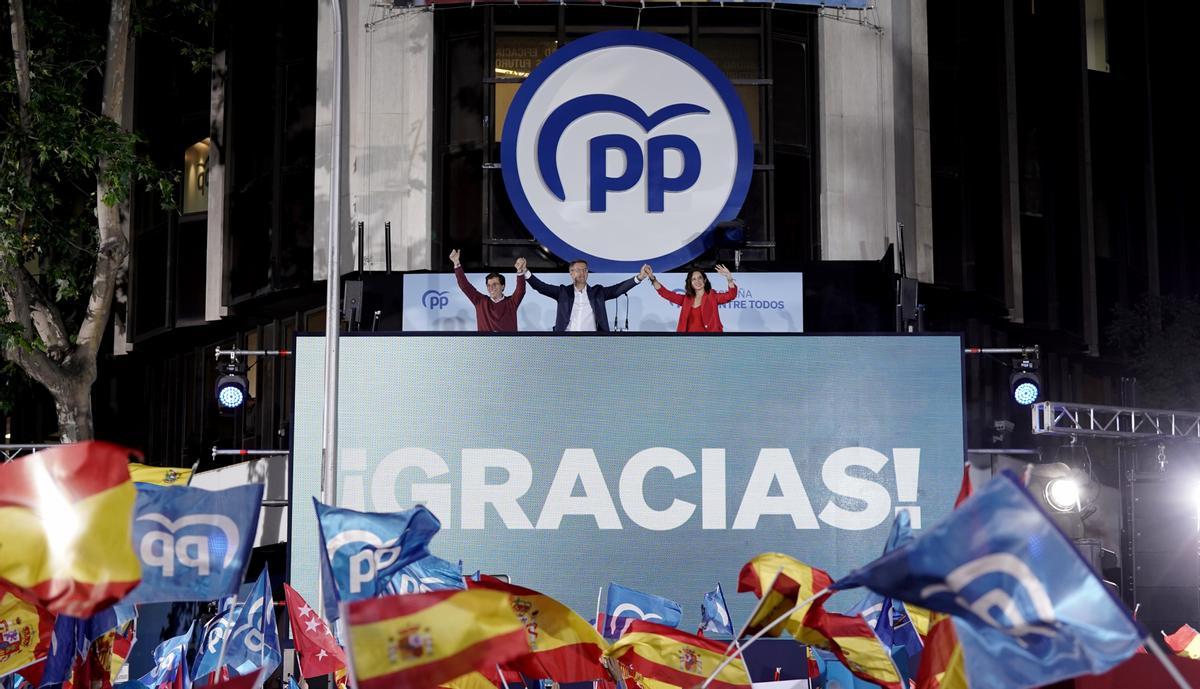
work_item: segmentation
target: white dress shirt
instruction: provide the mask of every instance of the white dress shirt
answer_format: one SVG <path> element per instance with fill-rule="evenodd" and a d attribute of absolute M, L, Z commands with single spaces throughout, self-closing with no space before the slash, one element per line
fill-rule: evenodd
<path fill-rule="evenodd" d="M 596 331 L 596 324 L 595 317 L 585 286 L 582 290 L 574 289 L 574 299 L 570 319 L 566 331 L 575 332 L 591 332 Z"/>

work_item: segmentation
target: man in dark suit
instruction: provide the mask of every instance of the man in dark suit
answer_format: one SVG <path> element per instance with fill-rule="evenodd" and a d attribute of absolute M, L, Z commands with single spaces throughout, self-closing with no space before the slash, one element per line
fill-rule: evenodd
<path fill-rule="evenodd" d="M 569 270 L 572 280 L 572 285 L 550 285 L 542 281 L 527 270 L 523 274 L 529 286 L 538 292 L 557 301 L 555 332 L 608 332 L 610 328 L 607 317 L 606 302 L 627 292 L 647 277 L 645 268 L 635 276 L 611 286 L 592 286 L 587 284 L 589 272 L 587 261 L 577 260 L 570 263 Z M 519 259 L 523 266 L 525 259 Z"/>

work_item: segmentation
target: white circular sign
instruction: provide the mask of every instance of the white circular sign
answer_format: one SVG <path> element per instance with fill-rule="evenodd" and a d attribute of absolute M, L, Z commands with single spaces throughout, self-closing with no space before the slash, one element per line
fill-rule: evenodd
<path fill-rule="evenodd" d="M 711 246 L 713 226 L 737 216 L 749 186 L 753 160 L 753 144 L 747 116 L 730 82 L 706 57 L 679 41 L 657 34 L 634 31 L 612 31 L 586 36 L 558 50 L 535 69 L 518 91 L 507 114 L 502 140 L 502 170 L 507 190 L 517 214 L 539 241 L 565 260 L 586 259 L 594 271 L 634 270 L 649 262 L 658 270 L 672 269 L 697 257 Z"/>

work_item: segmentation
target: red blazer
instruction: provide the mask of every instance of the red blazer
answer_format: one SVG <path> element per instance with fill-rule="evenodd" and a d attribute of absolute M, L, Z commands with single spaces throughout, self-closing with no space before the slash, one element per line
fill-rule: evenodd
<path fill-rule="evenodd" d="M 700 308 L 701 317 L 704 325 L 704 332 L 723 332 L 723 327 L 719 316 L 718 305 L 726 303 L 735 299 L 738 291 L 735 283 L 726 292 L 711 291 L 704 294 Z M 657 291 L 662 297 L 676 304 L 681 306 L 677 332 L 686 332 L 688 314 L 691 307 L 690 298 L 667 289 L 660 282 Z"/>

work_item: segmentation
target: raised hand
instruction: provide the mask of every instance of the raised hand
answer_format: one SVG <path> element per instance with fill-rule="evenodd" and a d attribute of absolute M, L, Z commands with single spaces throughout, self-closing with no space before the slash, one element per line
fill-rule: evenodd
<path fill-rule="evenodd" d="M 449 258 L 454 268 L 458 268 L 460 265 L 460 255 L 461 253 L 459 249 L 454 249 L 449 253 Z"/>
<path fill-rule="evenodd" d="M 731 271 L 722 264 L 717 264 L 714 269 L 728 281 L 731 277 Z"/>
<path fill-rule="evenodd" d="M 516 259 L 515 266 L 514 264 L 515 271 L 518 275 L 522 275 L 526 272 L 527 268 L 527 262 L 524 256 Z"/>
<path fill-rule="evenodd" d="M 647 279 L 652 277 L 653 275 L 652 267 L 648 264 L 644 264 L 641 269 L 638 276 L 642 279 Z"/>

